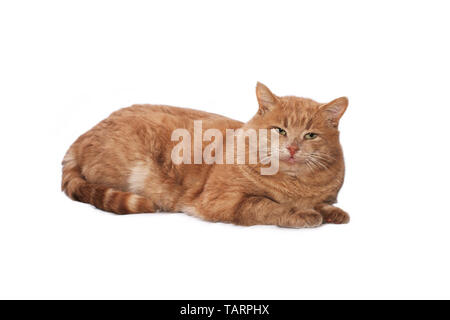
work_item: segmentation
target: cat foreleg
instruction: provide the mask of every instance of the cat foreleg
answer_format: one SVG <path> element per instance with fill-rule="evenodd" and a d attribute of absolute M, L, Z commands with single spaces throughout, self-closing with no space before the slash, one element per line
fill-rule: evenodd
<path fill-rule="evenodd" d="M 278 203 L 268 198 L 262 197 L 248 197 L 241 202 L 235 214 L 233 222 L 239 225 L 276 225 L 282 227 L 300 228 L 309 227 L 316 227 L 322 224 L 322 215 L 318 212 L 312 209 L 301 209 Z"/>
<path fill-rule="evenodd" d="M 341 209 L 332 205 L 326 204 L 322 204 L 315 207 L 315 209 L 322 215 L 324 223 L 345 224 L 349 223 L 350 219 L 350 217 L 348 213 Z"/>

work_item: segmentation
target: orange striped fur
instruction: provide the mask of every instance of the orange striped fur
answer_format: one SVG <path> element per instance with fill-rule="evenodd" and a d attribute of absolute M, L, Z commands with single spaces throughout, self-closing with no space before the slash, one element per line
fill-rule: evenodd
<path fill-rule="evenodd" d="M 77 164 L 71 157 L 70 150 L 66 157 L 71 160 L 63 160 L 63 172 L 62 189 L 71 199 L 85 203 L 89 203 L 102 210 L 120 214 L 140 213 L 149 212 L 147 213 L 155 212 L 155 206 L 151 200 L 130 192 L 125 192 L 101 185 L 87 182 L 81 173 L 80 167 Z"/>
<path fill-rule="evenodd" d="M 336 223 L 346 223 L 350 220 L 347 213 L 334 205 L 343 182 L 345 169 L 338 128 L 339 120 L 347 108 L 348 99 L 340 98 L 324 104 L 305 98 L 276 96 L 265 86 L 258 83 L 256 90 L 259 106 L 259 110 L 251 120 L 244 123 L 215 114 L 188 109 L 157 105 L 136 105 L 116 111 L 93 128 L 78 138 L 68 151 L 63 161 L 62 189 L 71 199 L 91 204 L 100 209 L 120 214 L 163 211 L 168 212 L 183 212 L 209 221 L 233 223 L 240 225 L 270 224 L 286 227 L 315 227 L 325 222 Z M 211 128 L 217 129 L 226 137 L 226 129 L 267 129 L 279 133 L 279 148 L 280 170 L 274 175 L 262 176 L 259 170 L 261 165 L 240 164 L 173 164 L 170 154 L 179 141 L 171 141 L 171 134 L 175 129 L 183 128 L 189 131 L 193 138 L 193 120 L 202 120 L 204 131 Z M 203 141 L 203 148 L 210 143 Z"/>

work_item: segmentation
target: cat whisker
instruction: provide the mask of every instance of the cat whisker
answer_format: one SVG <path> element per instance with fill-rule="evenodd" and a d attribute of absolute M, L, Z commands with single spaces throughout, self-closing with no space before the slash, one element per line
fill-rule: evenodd
<path fill-rule="evenodd" d="M 316 158 L 312 157 L 309 158 L 309 159 L 311 162 L 312 163 L 319 169 L 328 169 L 328 168 L 323 162 Z"/>
<path fill-rule="evenodd" d="M 306 159 L 305 163 L 309 170 L 312 172 L 314 171 L 314 169 L 310 163 L 309 159 Z"/>
<path fill-rule="evenodd" d="M 332 161 L 336 160 L 336 158 L 328 154 L 323 153 L 319 152 L 314 152 L 309 155 L 313 157 L 314 157 L 327 161 Z"/>

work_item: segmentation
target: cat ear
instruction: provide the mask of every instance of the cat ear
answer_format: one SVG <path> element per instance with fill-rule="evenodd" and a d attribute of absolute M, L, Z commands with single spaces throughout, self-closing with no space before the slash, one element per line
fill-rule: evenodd
<path fill-rule="evenodd" d="M 276 106 L 278 99 L 278 97 L 273 94 L 265 85 L 259 82 L 257 82 L 256 91 L 256 95 L 258 100 L 259 106 L 259 108 L 258 113 L 262 115 L 263 114 L 268 111 L 273 110 Z"/>
<path fill-rule="evenodd" d="M 321 106 L 320 105 L 321 113 L 325 118 L 333 127 L 337 127 L 340 119 L 346 110 L 349 102 L 347 97 L 341 97 L 334 100 L 329 103 L 328 103 Z"/>

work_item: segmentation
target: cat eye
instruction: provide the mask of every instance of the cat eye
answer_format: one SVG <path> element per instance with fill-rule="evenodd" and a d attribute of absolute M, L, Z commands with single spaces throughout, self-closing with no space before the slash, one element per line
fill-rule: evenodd
<path fill-rule="evenodd" d="M 311 140 L 317 138 L 318 135 L 315 133 L 311 133 L 313 132 L 305 134 L 304 138 L 307 140 Z"/>
<path fill-rule="evenodd" d="M 284 129 L 277 127 L 272 128 L 275 129 L 280 135 L 285 136 L 287 135 L 286 129 L 285 131 Z"/>

